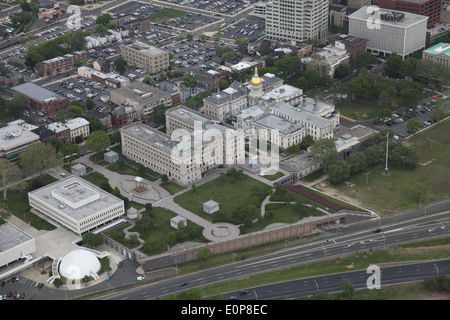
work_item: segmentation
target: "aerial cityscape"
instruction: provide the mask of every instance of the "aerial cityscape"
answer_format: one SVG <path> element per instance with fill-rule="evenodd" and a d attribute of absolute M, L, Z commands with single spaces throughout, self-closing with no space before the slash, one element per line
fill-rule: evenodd
<path fill-rule="evenodd" d="M 168 314 L 215 317 L 258 315 L 275 317 L 270 301 L 353 300 L 450 300 L 450 30 L 450 0 L 123 0 L 1 0 L 0 9 L 0 300 L 181 300 Z"/>

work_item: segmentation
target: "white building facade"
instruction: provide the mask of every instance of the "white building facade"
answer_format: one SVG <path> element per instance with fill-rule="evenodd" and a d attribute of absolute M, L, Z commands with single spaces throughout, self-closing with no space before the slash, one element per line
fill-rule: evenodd
<path fill-rule="evenodd" d="M 425 47 L 426 43 L 426 39 L 427 23 L 428 17 L 407 12 L 384 9 L 379 8 L 375 6 L 366 6 L 349 15 L 349 30 L 348 35 L 365 39 L 368 39 L 367 46 L 367 51 L 376 54 L 385 54 L 397 53 L 404 59 L 414 52 Z"/>
<path fill-rule="evenodd" d="M 28 193 L 29 205 L 34 209 L 38 211 L 79 235 L 120 217 L 125 213 L 124 201 L 108 193 L 84 179 L 74 175 L 32 191 Z"/>

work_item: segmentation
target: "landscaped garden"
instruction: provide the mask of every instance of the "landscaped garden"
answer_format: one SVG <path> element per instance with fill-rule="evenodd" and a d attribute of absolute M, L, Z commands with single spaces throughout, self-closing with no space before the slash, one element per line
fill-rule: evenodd
<path fill-rule="evenodd" d="M 202 234 L 202 228 L 189 221 L 186 226 L 178 230 L 175 229 L 170 226 L 170 219 L 178 215 L 177 214 L 164 208 L 159 207 L 155 207 L 147 210 L 142 213 L 142 218 L 136 220 L 134 227 L 127 230 L 130 232 L 138 232 L 140 239 L 144 240 L 144 244 L 139 250 L 145 254 L 150 255 L 155 255 L 167 251 L 168 247 L 174 246 L 175 244 L 187 241 L 198 242 L 205 242 L 206 240 Z M 140 245 L 136 235 L 131 235 L 128 239 L 125 235 L 124 229 L 128 228 L 130 224 L 126 224 L 107 232 L 106 235 L 129 248 L 134 248 Z"/>

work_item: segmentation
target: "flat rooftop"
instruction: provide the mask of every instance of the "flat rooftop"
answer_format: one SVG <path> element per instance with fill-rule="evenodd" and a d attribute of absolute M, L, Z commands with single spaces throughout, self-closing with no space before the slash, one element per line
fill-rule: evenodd
<path fill-rule="evenodd" d="M 11 88 L 14 91 L 24 94 L 24 95 L 29 97 L 34 100 L 41 102 L 46 102 L 46 100 L 53 99 L 60 100 L 65 98 L 53 92 L 35 84 L 31 82 L 28 82 Z"/>
<path fill-rule="evenodd" d="M 27 242 L 34 239 L 33 238 L 18 228 L 9 223 L 5 223 L 0 226 L 0 253 L 11 249 L 19 245 Z"/>
<path fill-rule="evenodd" d="M 140 51 L 142 51 L 150 55 L 157 55 L 162 53 L 166 53 L 168 51 L 165 51 L 157 47 L 152 46 L 139 41 L 135 41 L 135 42 L 128 45 L 128 46 Z"/>
<path fill-rule="evenodd" d="M 169 136 L 157 130 L 138 122 L 120 128 L 120 131 L 133 136 L 137 137 L 143 140 L 152 145 L 160 148 L 167 152 L 171 153 L 173 148 L 177 143 L 172 141 Z"/>
<path fill-rule="evenodd" d="M 311 154 L 306 151 L 303 150 L 293 156 L 281 161 L 280 165 L 290 170 L 295 171 L 300 171 L 304 169 L 309 167 L 317 162 L 319 160 L 314 159 L 311 155 Z"/>
<path fill-rule="evenodd" d="M 71 176 L 30 192 L 29 195 L 33 196 L 41 201 L 46 203 L 46 205 L 76 221 L 79 221 L 94 215 L 101 211 L 119 204 L 124 201 L 110 194 L 86 180 L 75 175 Z"/>
<path fill-rule="evenodd" d="M 255 122 L 255 123 L 264 127 L 271 129 L 278 130 L 281 134 L 286 135 L 288 135 L 298 131 L 304 128 L 302 125 L 294 123 L 291 122 L 278 116 L 272 115 L 268 115 L 256 121 Z"/>
<path fill-rule="evenodd" d="M 5 127 L 0 128 L 0 151 L 6 151 L 15 147 L 26 144 L 39 141 L 39 135 L 36 134 L 23 128 L 19 125 L 15 124 L 12 124 Z"/>
<path fill-rule="evenodd" d="M 426 16 L 411 13 L 402 11 L 380 8 L 380 12 L 376 14 L 380 17 L 384 15 L 394 18 L 403 15 L 403 17 L 397 21 L 393 20 L 392 21 L 384 20 L 382 17 L 380 20 L 380 25 L 388 25 L 398 27 L 407 27 L 428 19 L 428 17 Z M 349 16 L 349 20 L 353 19 L 362 20 L 365 22 L 374 20 L 373 19 L 372 11 L 368 10 L 368 6 L 365 6 L 350 15 Z"/>
<path fill-rule="evenodd" d="M 448 56 L 450 56 L 450 44 L 441 42 L 441 43 L 436 44 L 436 45 L 425 50 L 423 51 L 430 54 L 440 54 Z"/>

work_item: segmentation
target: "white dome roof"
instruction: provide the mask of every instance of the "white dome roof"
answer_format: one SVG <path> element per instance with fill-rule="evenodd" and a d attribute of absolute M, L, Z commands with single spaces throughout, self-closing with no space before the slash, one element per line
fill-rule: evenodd
<path fill-rule="evenodd" d="M 96 273 L 100 268 L 100 263 L 98 259 L 95 254 L 87 250 L 82 249 L 78 249 L 69 253 L 62 258 L 59 269 L 60 274 L 66 278 L 71 279 L 81 279 L 92 272 Z"/>

